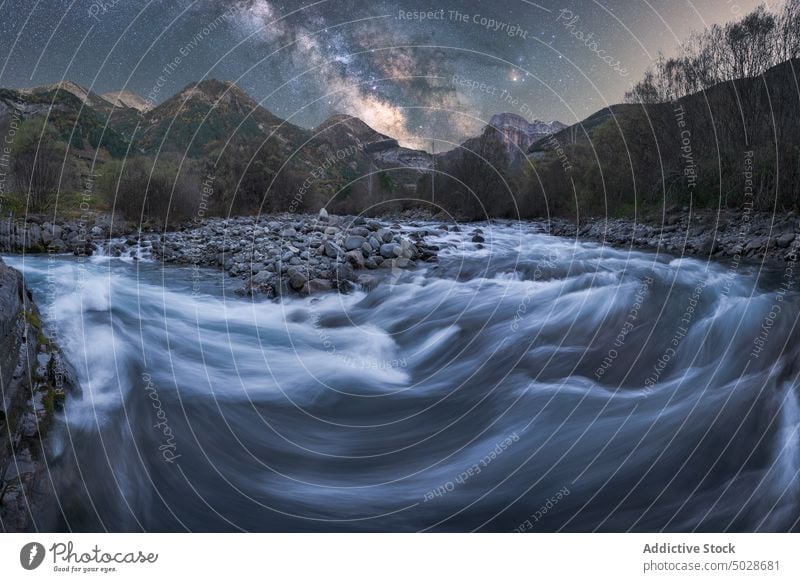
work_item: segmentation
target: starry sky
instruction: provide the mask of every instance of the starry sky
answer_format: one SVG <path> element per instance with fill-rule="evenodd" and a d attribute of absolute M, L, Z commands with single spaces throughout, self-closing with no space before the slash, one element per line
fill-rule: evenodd
<path fill-rule="evenodd" d="M 513 112 L 528 118 L 574 123 L 605 106 L 618 102 L 662 49 L 667 54 L 693 30 L 736 19 L 756 7 L 758 0 L 540 0 L 322 0 L 307 2 L 293 0 L 0 0 L 0 87 L 30 87 L 70 79 L 98 93 L 128 89 L 155 103 L 163 101 L 191 82 L 209 78 L 234 81 L 268 110 L 301 126 L 313 128 L 335 112 L 355 114 L 380 131 L 398 138 L 405 146 L 430 148 L 434 135 L 440 150 L 476 134 L 494 113 Z"/>

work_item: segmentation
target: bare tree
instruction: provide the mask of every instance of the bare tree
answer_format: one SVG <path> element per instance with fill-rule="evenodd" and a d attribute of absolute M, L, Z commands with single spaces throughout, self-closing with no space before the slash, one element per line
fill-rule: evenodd
<path fill-rule="evenodd" d="M 789 59 L 800 56 L 800 0 L 787 0 L 781 9 L 772 11 L 763 4 L 738 21 L 721 26 L 714 25 L 703 32 L 693 34 L 679 47 L 677 56 L 667 59 L 661 54 L 652 69 L 647 71 L 643 79 L 626 95 L 626 101 L 634 103 L 649 103 L 664 102 L 705 90 L 721 83 L 760 75 L 769 69 Z"/>

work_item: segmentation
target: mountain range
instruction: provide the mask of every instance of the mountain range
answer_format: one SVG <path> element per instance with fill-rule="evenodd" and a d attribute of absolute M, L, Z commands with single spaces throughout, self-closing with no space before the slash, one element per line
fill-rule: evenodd
<path fill-rule="evenodd" d="M 395 138 L 380 133 L 358 118 L 346 115 L 334 115 L 312 130 L 295 125 L 272 114 L 232 82 L 206 80 L 188 85 L 175 95 L 155 107 L 137 94 L 127 90 L 98 94 L 71 81 L 25 89 L 0 89 L 0 127 L 17 110 L 23 118 L 45 116 L 71 146 L 73 153 L 85 158 L 96 156 L 99 161 L 131 154 L 152 155 L 174 154 L 197 158 L 216 155 L 234 140 L 265 140 L 285 154 L 296 168 L 313 168 L 321 158 L 347 150 L 348 164 L 354 169 L 371 170 L 393 169 L 403 182 L 413 183 L 422 171 L 431 170 L 439 156 L 453 156 L 452 151 L 436 154 L 402 147 Z M 518 115 L 505 113 L 493 116 L 488 125 L 503 133 L 512 159 L 518 159 L 536 140 L 567 127 L 559 122 L 529 121 Z M 465 148 L 479 137 L 464 141 Z"/>

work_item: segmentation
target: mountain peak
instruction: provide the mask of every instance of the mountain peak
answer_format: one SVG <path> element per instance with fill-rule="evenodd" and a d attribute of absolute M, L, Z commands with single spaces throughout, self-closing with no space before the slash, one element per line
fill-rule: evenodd
<path fill-rule="evenodd" d="M 554 121 L 549 123 L 536 119 L 531 122 L 520 115 L 513 113 L 500 113 L 492 116 L 489 125 L 502 133 L 513 153 L 526 152 L 531 145 L 543 137 L 557 132 L 567 126 L 558 121 Z"/>
<path fill-rule="evenodd" d="M 347 133 L 353 138 L 364 144 L 369 144 L 379 142 L 395 142 L 396 146 L 396 140 L 377 131 L 359 118 L 348 114 L 337 113 L 331 116 L 322 123 L 316 129 L 319 134 L 325 135 L 333 133 Z"/>
<path fill-rule="evenodd" d="M 231 81 L 222 81 L 215 79 L 208 79 L 191 83 L 184 87 L 173 99 L 176 97 L 182 101 L 195 100 L 199 100 L 210 104 L 221 103 L 226 103 L 230 104 L 236 102 L 250 108 L 254 108 L 258 105 L 248 94 Z"/>
<path fill-rule="evenodd" d="M 152 105 L 142 97 L 134 92 L 129 90 L 120 90 L 102 94 L 101 97 L 110 103 L 116 108 L 129 108 L 134 109 L 140 112 L 145 112 L 151 109 Z"/>
<path fill-rule="evenodd" d="M 96 95 L 84 87 L 70 80 L 63 80 L 57 83 L 49 84 L 27 88 L 22 88 L 18 91 L 23 94 L 33 94 L 48 93 L 53 91 L 60 90 L 72 94 L 82 102 L 93 105 L 91 97 Z"/>
<path fill-rule="evenodd" d="M 558 121 L 553 121 L 548 123 L 538 119 L 529 122 L 525 117 L 514 113 L 500 113 L 492 116 L 489 125 L 501 130 L 505 128 L 514 128 L 527 133 L 535 133 L 539 134 L 550 133 L 564 129 L 566 125 Z"/>

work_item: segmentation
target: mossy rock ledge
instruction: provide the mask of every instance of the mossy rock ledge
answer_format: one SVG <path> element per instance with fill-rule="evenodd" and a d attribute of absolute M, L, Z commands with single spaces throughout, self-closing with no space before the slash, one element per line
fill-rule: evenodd
<path fill-rule="evenodd" d="M 43 326 L 40 314 L 19 272 L 9 267 L 0 258 L 0 375 L 2 403 L 0 410 L 0 527 L 3 532 L 51 531 L 56 528 L 59 518 L 58 503 L 54 493 L 61 481 L 68 478 L 68 467 L 74 464 L 64 457 L 65 453 L 54 453 L 59 447 L 54 446 L 64 429 L 62 414 L 67 398 L 80 395 L 74 372 L 70 369 L 57 345 L 49 338 Z"/>

